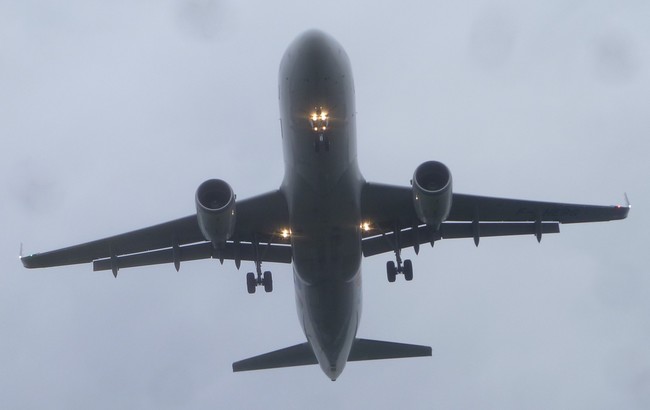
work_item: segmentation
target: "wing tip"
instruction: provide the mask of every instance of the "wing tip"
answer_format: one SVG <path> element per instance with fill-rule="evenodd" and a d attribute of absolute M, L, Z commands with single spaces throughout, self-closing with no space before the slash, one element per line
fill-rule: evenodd
<path fill-rule="evenodd" d="M 632 207 L 632 206 L 629 200 L 627 193 L 624 193 L 624 197 L 625 205 L 616 205 L 615 208 L 617 212 L 617 218 L 614 219 L 623 219 L 627 218 L 628 215 Z"/>
<path fill-rule="evenodd" d="M 38 267 L 33 263 L 33 259 L 30 254 L 30 256 L 24 256 L 20 255 L 19 258 L 20 262 L 21 261 L 24 268 L 28 268 L 29 269 Z"/>

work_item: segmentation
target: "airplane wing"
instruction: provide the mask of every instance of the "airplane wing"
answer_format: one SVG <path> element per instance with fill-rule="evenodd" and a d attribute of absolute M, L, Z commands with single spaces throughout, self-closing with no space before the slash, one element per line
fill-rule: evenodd
<path fill-rule="evenodd" d="M 216 250 L 203 236 L 199 228 L 196 215 L 189 216 L 146 228 L 86 243 L 52 251 L 21 257 L 21 261 L 26 268 L 36 268 L 77 264 L 93 262 L 94 270 L 112 270 L 115 276 L 120 268 L 166 263 L 173 263 L 178 271 L 181 261 L 213 258 L 234 260 L 238 268 L 241 260 L 291 263 L 291 250 L 290 243 L 279 235 L 280 228 L 288 226 L 289 218 L 286 200 L 280 190 L 271 192 L 236 202 L 237 216 L 234 234 L 223 249 Z"/>
<path fill-rule="evenodd" d="M 363 245 L 364 257 L 414 246 L 417 253 L 420 244 L 431 243 L 441 239 L 462 238 L 473 238 L 477 246 L 481 237 L 531 234 L 541 240 L 542 234 L 559 232 L 559 223 L 596 222 L 623 219 L 627 217 L 630 206 L 602 206 L 546 202 L 478 196 L 463 194 L 453 194 L 452 205 L 449 216 L 439 229 L 424 225 L 417 217 L 413 203 L 411 188 L 384 184 L 366 183 L 362 193 L 362 220 L 368 223 L 368 231 L 364 232 Z"/>

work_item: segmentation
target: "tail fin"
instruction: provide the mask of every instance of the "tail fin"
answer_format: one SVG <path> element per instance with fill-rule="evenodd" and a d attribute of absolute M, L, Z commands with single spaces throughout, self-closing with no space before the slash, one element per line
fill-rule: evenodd
<path fill-rule="evenodd" d="M 233 363 L 232 367 L 234 372 L 266 369 L 298 366 L 314 364 L 318 363 L 311 347 L 308 343 L 303 343 L 246 359 Z"/>
<path fill-rule="evenodd" d="M 358 361 L 401 358 L 415 357 L 432 356 L 432 351 L 431 347 L 418 345 L 398 343 L 364 339 L 356 339 L 353 345 L 347 361 Z"/>

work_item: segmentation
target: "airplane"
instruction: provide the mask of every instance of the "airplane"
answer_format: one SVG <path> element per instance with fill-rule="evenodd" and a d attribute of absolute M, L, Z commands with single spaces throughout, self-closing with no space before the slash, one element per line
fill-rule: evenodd
<path fill-rule="evenodd" d="M 195 197 L 196 213 L 162 224 L 66 248 L 20 257 L 25 268 L 39 268 L 92 262 L 94 271 L 111 270 L 116 278 L 120 269 L 171 262 L 178 272 L 181 262 L 202 259 L 232 260 L 238 270 L 243 260 L 253 262 L 256 270 L 246 274 L 247 292 L 253 294 L 259 286 L 269 293 L 273 290 L 272 272 L 262 269 L 263 262 L 292 264 L 298 318 L 307 342 L 232 363 L 234 372 L 316 364 L 334 382 L 350 361 L 431 356 L 431 347 L 358 338 L 357 334 L 361 313 L 361 262 L 364 257 L 393 252 L 394 258 L 386 263 L 387 280 L 393 283 L 400 274 L 407 281 L 413 280 L 413 263 L 400 257 L 402 249 L 412 247 L 417 255 L 421 245 L 451 238 L 471 238 L 477 246 L 481 237 L 517 235 L 534 235 L 539 243 L 543 234 L 559 233 L 559 224 L 626 219 L 630 209 L 629 200 L 625 206 L 596 206 L 486 197 L 452 192 L 452 173 L 442 162 L 426 161 L 415 169 L 410 186 L 396 186 L 365 181 L 357 164 L 355 91 L 350 61 L 342 46 L 329 35 L 317 30 L 310 30 L 298 36 L 284 53 L 279 70 L 279 99 L 285 174 L 279 189 L 238 201 L 231 186 L 221 179 L 209 179 L 198 187 Z"/>

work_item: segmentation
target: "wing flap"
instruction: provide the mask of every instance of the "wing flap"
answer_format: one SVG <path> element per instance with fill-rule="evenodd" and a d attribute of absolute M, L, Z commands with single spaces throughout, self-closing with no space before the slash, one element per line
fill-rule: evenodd
<path fill-rule="evenodd" d="M 531 235 L 554 233 L 559 233 L 559 224 L 546 222 L 541 224 L 533 223 L 480 223 L 476 224 L 460 222 L 446 222 L 441 225 L 438 231 L 429 226 L 424 225 L 400 231 L 398 241 L 400 249 L 436 241 L 442 239 L 451 239 L 500 236 Z M 362 239 L 362 254 L 367 257 L 395 250 L 396 236 L 394 231 L 386 234 Z"/>
<path fill-rule="evenodd" d="M 229 241 L 223 249 L 217 250 L 209 243 L 202 243 L 180 247 L 176 252 L 171 248 L 111 258 L 100 259 L 93 262 L 93 271 L 111 270 L 159 264 L 172 263 L 212 258 L 234 260 L 255 261 L 255 252 L 254 245 L 250 243 L 244 243 L 236 244 Z M 292 257 L 290 245 L 260 244 L 259 249 L 261 258 L 266 262 L 291 263 Z"/>

